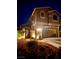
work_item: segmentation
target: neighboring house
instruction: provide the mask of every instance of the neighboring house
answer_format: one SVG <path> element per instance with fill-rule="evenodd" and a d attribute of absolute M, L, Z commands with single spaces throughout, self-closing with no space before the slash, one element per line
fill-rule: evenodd
<path fill-rule="evenodd" d="M 37 7 L 39 8 L 35 8 L 30 18 L 31 24 L 31 33 L 33 37 L 35 35 L 37 38 L 38 36 L 43 38 L 50 37 L 60 37 L 61 32 L 60 34 L 61 30 L 59 28 L 61 25 L 60 19 L 61 21 L 60 16 L 60 14 L 55 10 L 54 10 L 50 7 Z M 37 29 L 42 29 L 38 31 L 37 30 Z M 40 31 L 41 31 L 41 32 L 40 33 Z"/>

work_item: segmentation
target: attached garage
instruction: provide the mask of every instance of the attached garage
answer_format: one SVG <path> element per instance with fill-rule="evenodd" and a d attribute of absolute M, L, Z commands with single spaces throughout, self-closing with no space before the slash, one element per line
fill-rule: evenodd
<path fill-rule="evenodd" d="M 43 37 L 42 35 L 43 38 L 50 37 L 57 37 L 58 35 L 57 28 L 53 28 L 49 29 L 43 29 L 42 33 Z"/>

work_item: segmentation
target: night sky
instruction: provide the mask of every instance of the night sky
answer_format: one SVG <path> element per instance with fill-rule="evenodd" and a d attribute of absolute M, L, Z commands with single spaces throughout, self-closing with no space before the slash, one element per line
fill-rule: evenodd
<path fill-rule="evenodd" d="M 45 7 L 49 6 L 56 10 L 60 13 L 61 13 L 61 0 L 17 0 L 17 26 L 20 26 L 21 24 L 25 24 L 28 20 L 31 15 L 34 8 L 39 7 Z"/>

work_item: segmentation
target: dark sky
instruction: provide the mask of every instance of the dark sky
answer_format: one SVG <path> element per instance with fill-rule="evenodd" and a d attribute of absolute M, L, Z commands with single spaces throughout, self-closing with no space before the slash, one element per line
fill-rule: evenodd
<path fill-rule="evenodd" d="M 49 6 L 56 10 L 60 13 L 61 13 L 61 0 L 17 0 L 17 26 L 22 25 L 20 24 L 25 24 L 27 22 L 29 18 L 32 13 L 33 9 L 36 7 L 42 7 L 46 6 L 44 7 Z"/>

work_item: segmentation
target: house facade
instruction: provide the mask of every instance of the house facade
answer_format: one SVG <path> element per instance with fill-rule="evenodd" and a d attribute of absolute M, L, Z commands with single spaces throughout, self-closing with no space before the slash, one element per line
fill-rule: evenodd
<path fill-rule="evenodd" d="M 30 28 L 31 32 L 31 37 L 39 38 L 43 38 L 54 37 L 60 37 L 60 33 L 61 35 L 60 30 L 61 32 L 60 28 L 61 26 L 60 22 L 61 18 L 60 20 L 60 14 L 55 10 L 50 7 L 39 7 L 34 9 L 30 18 L 31 22 L 31 30 Z"/>

